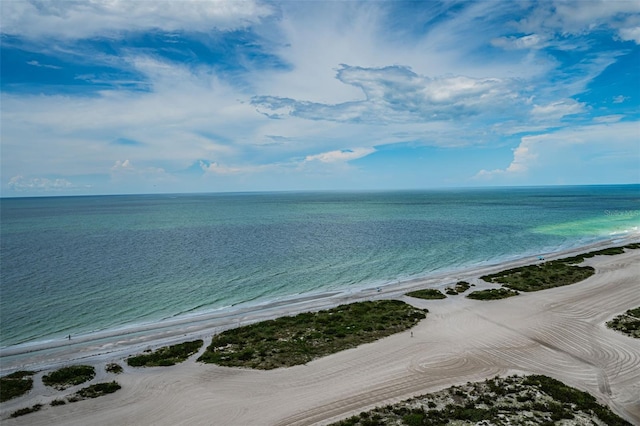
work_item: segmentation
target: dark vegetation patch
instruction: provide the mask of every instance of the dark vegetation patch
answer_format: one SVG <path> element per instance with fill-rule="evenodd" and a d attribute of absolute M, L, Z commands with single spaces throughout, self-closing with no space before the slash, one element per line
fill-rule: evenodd
<path fill-rule="evenodd" d="M 475 291 L 467 295 L 468 298 L 478 300 L 495 300 L 502 299 L 514 296 L 518 296 L 519 292 L 505 288 L 500 288 L 496 289 L 490 289 Z"/>
<path fill-rule="evenodd" d="M 184 361 L 197 352 L 203 346 L 203 340 L 194 340 L 196 341 L 185 342 L 178 344 L 160 348 L 155 351 L 145 354 L 138 355 L 130 357 L 126 361 L 128 365 L 135 367 L 150 366 L 170 366 Z"/>
<path fill-rule="evenodd" d="M 13 412 L 10 416 L 14 418 L 28 414 L 38 411 L 42 408 L 42 404 L 37 404 L 30 407 L 19 409 Z"/>
<path fill-rule="evenodd" d="M 593 396 L 565 385 L 557 380 L 544 376 L 530 376 L 526 377 L 510 376 L 512 377 L 488 379 L 486 381 L 451 387 L 442 391 L 417 397 L 395 404 L 368 411 L 334 424 L 340 426 L 400 425 L 417 426 L 443 426 L 448 424 L 465 425 L 490 424 L 497 425 L 532 424 L 552 425 L 563 420 L 574 420 L 578 424 L 596 424 L 595 420 L 611 426 L 625 426 L 630 424 L 610 411 L 608 407 L 598 404 Z"/>
<path fill-rule="evenodd" d="M 407 296 L 428 300 L 443 299 L 447 297 L 439 290 L 437 289 L 422 289 L 407 293 Z"/>
<path fill-rule="evenodd" d="M 65 389 L 71 386 L 77 385 L 93 379 L 96 375 L 94 366 L 78 365 L 74 366 L 65 367 L 43 376 L 42 380 L 44 384 L 59 390 Z"/>
<path fill-rule="evenodd" d="M 583 280 L 589 277 L 595 273 L 594 267 L 584 267 L 572 265 L 559 260 L 547 262 L 537 265 L 530 265 L 506 270 L 495 274 L 487 275 L 480 278 L 491 283 L 499 283 L 506 287 L 516 290 L 523 291 L 536 291 L 561 286 L 572 284 Z"/>
<path fill-rule="evenodd" d="M 460 281 L 456 283 L 456 284 L 453 288 L 451 287 L 447 287 L 446 290 L 446 294 L 451 295 L 457 295 L 466 291 L 471 287 L 471 286 L 472 285 L 465 281 Z"/>
<path fill-rule="evenodd" d="M 113 393 L 122 388 L 117 382 L 113 381 L 111 382 L 97 383 L 81 389 L 69 397 L 68 400 L 70 402 L 75 402 L 86 399 L 98 398 L 98 397 Z"/>
<path fill-rule="evenodd" d="M 493 274 L 486 275 L 481 277 L 484 281 L 501 284 L 505 287 L 521 291 L 535 291 L 572 284 L 582 281 L 594 274 L 595 270 L 588 266 L 576 266 L 586 259 L 599 255 L 615 255 L 624 253 L 626 249 L 635 249 L 640 248 L 640 243 L 635 243 L 624 246 L 608 248 L 552 261 L 510 269 Z"/>
<path fill-rule="evenodd" d="M 105 366 L 105 371 L 116 374 L 119 374 L 123 372 L 123 367 L 116 363 L 110 363 Z"/>
<path fill-rule="evenodd" d="M 628 310 L 623 314 L 617 316 L 610 321 L 606 323 L 607 327 L 623 333 L 635 338 L 640 338 L 640 307 Z"/>
<path fill-rule="evenodd" d="M 36 373 L 32 371 L 17 371 L 1 378 L 0 379 L 0 402 L 4 402 L 25 394 L 31 390 L 33 386 L 33 380 L 31 376 Z"/>
<path fill-rule="evenodd" d="M 303 364 L 315 359 L 369 342 L 409 329 L 426 316 L 426 310 L 418 309 L 397 300 L 381 300 L 355 303 L 344 305 L 331 309 L 313 313 L 309 312 L 262 322 L 226 331 L 213 337 L 212 343 L 197 361 L 235 367 L 246 367 L 266 370 Z"/>

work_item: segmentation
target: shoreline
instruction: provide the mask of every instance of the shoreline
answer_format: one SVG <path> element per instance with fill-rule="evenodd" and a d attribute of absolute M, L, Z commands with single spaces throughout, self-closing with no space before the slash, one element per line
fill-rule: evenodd
<path fill-rule="evenodd" d="M 139 424 L 143 425 L 210 424 L 212 418 L 223 425 L 296 425 L 327 424 L 370 409 L 450 387 L 497 376 L 543 374 L 588 393 L 633 424 L 640 422 L 640 341 L 606 328 L 605 322 L 626 309 L 640 305 L 637 277 L 640 273 L 640 250 L 634 249 L 618 255 L 589 257 L 584 263 L 595 268 L 596 274 L 579 283 L 528 293 L 510 299 L 480 302 L 459 295 L 440 300 L 423 300 L 403 296 L 406 289 L 395 286 L 385 292 L 370 291 L 370 298 L 399 298 L 417 307 L 429 309 L 429 315 L 410 330 L 311 361 L 307 364 L 267 371 L 224 367 L 196 362 L 197 354 L 184 362 L 170 367 L 133 368 L 125 364 L 126 349 L 74 358 L 74 362 L 96 366 L 97 381 L 116 380 L 123 388 L 111 395 L 56 407 L 48 405 L 61 394 L 46 388 L 39 382 L 46 371 L 40 370 L 34 377 L 35 387 L 30 393 L 2 404 L 0 414 L 7 425 L 32 425 Z M 479 280 L 484 273 L 512 266 L 513 262 L 474 270 L 475 290 L 496 286 Z M 611 246 L 627 245 L 617 241 L 554 254 L 545 260 L 551 260 Z M 35 403 L 44 405 L 41 411 L 14 419 L 7 418 L 10 412 Z M 186 334 L 139 344 L 153 347 L 192 339 Z M 124 363 L 124 373 L 117 375 L 105 372 L 104 366 L 110 362 Z M 263 316 L 288 315 L 290 305 L 278 305 Z M 324 300 L 312 299 L 300 304 L 299 309 L 320 304 Z M 425 281 L 406 284 L 406 288 L 424 286 Z M 438 281 L 440 287 L 448 285 L 452 281 Z M 467 278 L 457 273 L 451 280 Z M 51 361 L 48 368 L 58 368 Z M 208 336 L 201 330 L 194 333 Z"/>
<path fill-rule="evenodd" d="M 480 276 L 512 268 L 541 262 L 537 256 L 543 256 L 545 260 L 552 260 L 591 251 L 640 241 L 637 234 L 618 236 L 572 248 L 533 255 L 516 256 L 512 259 L 475 265 L 458 269 L 448 270 L 374 286 L 363 286 L 340 290 L 305 293 L 268 301 L 242 303 L 208 312 L 189 314 L 156 322 L 150 322 L 73 336 L 70 340 L 60 339 L 14 345 L 0 349 L 0 376 L 24 369 L 37 370 L 56 368 L 70 363 L 100 361 L 104 359 L 121 358 L 147 350 L 195 339 L 206 339 L 225 330 L 282 316 L 294 315 L 303 312 L 327 309 L 343 304 L 366 300 L 401 298 L 407 292 L 422 288 L 434 288 L 442 290 L 460 280 L 478 281 Z M 486 283 L 479 281 L 478 290 Z"/>

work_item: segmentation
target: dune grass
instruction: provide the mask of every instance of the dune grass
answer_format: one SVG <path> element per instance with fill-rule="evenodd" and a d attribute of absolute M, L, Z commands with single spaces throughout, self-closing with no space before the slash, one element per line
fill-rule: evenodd
<path fill-rule="evenodd" d="M 466 296 L 469 298 L 476 300 L 496 300 L 516 296 L 520 293 L 517 291 L 504 288 L 499 288 L 497 289 L 490 289 L 475 291 Z"/>
<path fill-rule="evenodd" d="M 586 259 L 601 255 L 616 255 L 624 253 L 626 249 L 635 249 L 640 248 L 640 243 L 635 243 L 624 246 L 607 248 L 557 260 L 510 269 L 493 274 L 486 275 L 481 277 L 484 281 L 501 284 L 505 287 L 515 290 L 529 292 L 573 284 L 584 280 L 595 273 L 594 267 L 586 266 L 577 266 Z"/>
<path fill-rule="evenodd" d="M 262 322 L 226 331 L 213 337 L 212 343 L 197 361 L 235 367 L 246 367 L 266 370 L 303 364 L 315 359 L 385 337 L 408 329 L 425 317 L 425 310 L 419 309 L 397 300 L 381 300 L 353 303 L 314 313 L 309 312 Z"/>
<path fill-rule="evenodd" d="M 443 299 L 447 297 L 440 290 L 436 289 L 422 289 L 407 293 L 406 295 L 411 297 L 429 300 Z"/>
<path fill-rule="evenodd" d="M 487 424 L 504 425 L 509 424 L 514 425 L 535 424 L 544 425 L 567 424 L 605 424 L 611 426 L 631 426 L 628 422 L 618 416 L 607 407 L 600 405 L 592 395 L 568 386 L 557 380 L 541 375 L 534 375 L 524 377 L 514 376 L 490 379 L 480 382 L 451 387 L 442 391 L 420 396 L 391 405 L 376 408 L 336 423 L 333 426 L 362 426 L 385 425 L 430 426 Z"/>
<path fill-rule="evenodd" d="M 141 354 L 127 358 L 126 362 L 129 366 L 138 367 L 163 366 L 170 366 L 184 361 L 200 350 L 203 344 L 203 340 L 196 340 L 160 348 L 153 352 L 146 354 Z"/>
<path fill-rule="evenodd" d="M 573 265 L 560 260 L 547 262 L 537 265 L 530 265 L 506 270 L 495 274 L 486 275 L 480 278 L 491 283 L 499 283 L 506 287 L 515 290 L 529 292 L 567 285 L 582 281 L 595 273 L 593 267 Z"/>
<path fill-rule="evenodd" d="M 96 375 L 94 366 L 80 365 L 75 366 L 71 366 L 65 367 L 43 376 L 42 380 L 44 384 L 59 390 L 65 389 L 71 386 L 77 385 L 93 379 Z"/>
<path fill-rule="evenodd" d="M 36 404 L 32 406 L 20 409 L 17 410 L 12 413 L 11 413 L 10 417 L 14 418 L 18 417 L 35 412 L 39 411 L 41 409 L 43 405 L 41 404 Z"/>
<path fill-rule="evenodd" d="M 446 290 L 446 294 L 451 295 L 457 295 L 466 291 L 471 287 L 471 286 L 472 285 L 465 281 L 458 281 L 454 287 L 447 287 Z"/>
<path fill-rule="evenodd" d="M 105 371 L 115 374 L 119 374 L 123 372 L 123 370 L 122 366 L 116 363 L 110 363 L 105 366 Z"/>
<path fill-rule="evenodd" d="M 69 397 L 68 398 L 68 402 L 75 402 L 86 399 L 91 399 L 106 395 L 112 393 L 116 392 L 117 390 L 121 389 L 121 385 L 114 381 L 111 382 L 97 383 L 81 389 Z"/>
<path fill-rule="evenodd" d="M 31 376 L 36 373 L 32 371 L 17 371 L 1 378 L 0 379 L 0 402 L 4 402 L 25 394 L 31 390 L 33 386 L 33 380 Z"/>
<path fill-rule="evenodd" d="M 606 323 L 607 327 L 615 330 L 635 338 L 640 338 L 640 307 L 628 310 L 623 314 L 617 316 L 610 321 Z"/>

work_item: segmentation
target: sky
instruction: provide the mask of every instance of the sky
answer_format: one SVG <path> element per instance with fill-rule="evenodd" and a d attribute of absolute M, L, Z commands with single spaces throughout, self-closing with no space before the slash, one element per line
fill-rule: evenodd
<path fill-rule="evenodd" d="M 613 184 L 640 183 L 640 1 L 497 1 L 337 1 L 5 0 L 0 3 L 1 70 L 0 89 L 0 196 L 22 196 L 195 192 L 321 190 L 375 190 L 502 186 Z"/>

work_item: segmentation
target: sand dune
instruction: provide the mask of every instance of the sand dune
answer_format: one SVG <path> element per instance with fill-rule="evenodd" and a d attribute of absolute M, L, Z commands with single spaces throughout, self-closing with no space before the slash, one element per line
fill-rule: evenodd
<path fill-rule="evenodd" d="M 461 383 L 512 373 L 546 374 L 592 394 L 630 422 L 640 425 L 640 341 L 608 329 L 603 324 L 617 314 L 640 304 L 640 249 L 615 256 L 599 256 L 586 261 L 597 269 L 597 274 L 582 283 L 490 302 L 475 301 L 458 296 L 439 301 L 426 301 L 404 297 L 405 301 L 431 310 L 429 316 L 413 329 L 413 338 L 408 331 L 297 367 L 268 371 L 256 371 L 197 364 L 193 359 L 181 365 L 165 368 L 128 369 L 117 378 L 124 388 L 112 395 L 58 407 L 47 407 L 41 411 L 17 419 L 3 420 L 3 424 L 56 425 L 183 425 L 205 424 L 228 425 L 292 425 L 325 424 L 370 408 Z M 2 405 L 3 416 L 14 409 L 40 402 L 48 403 L 55 395 L 36 388 L 31 395 Z M 474 279 L 479 288 L 486 285 Z"/>

